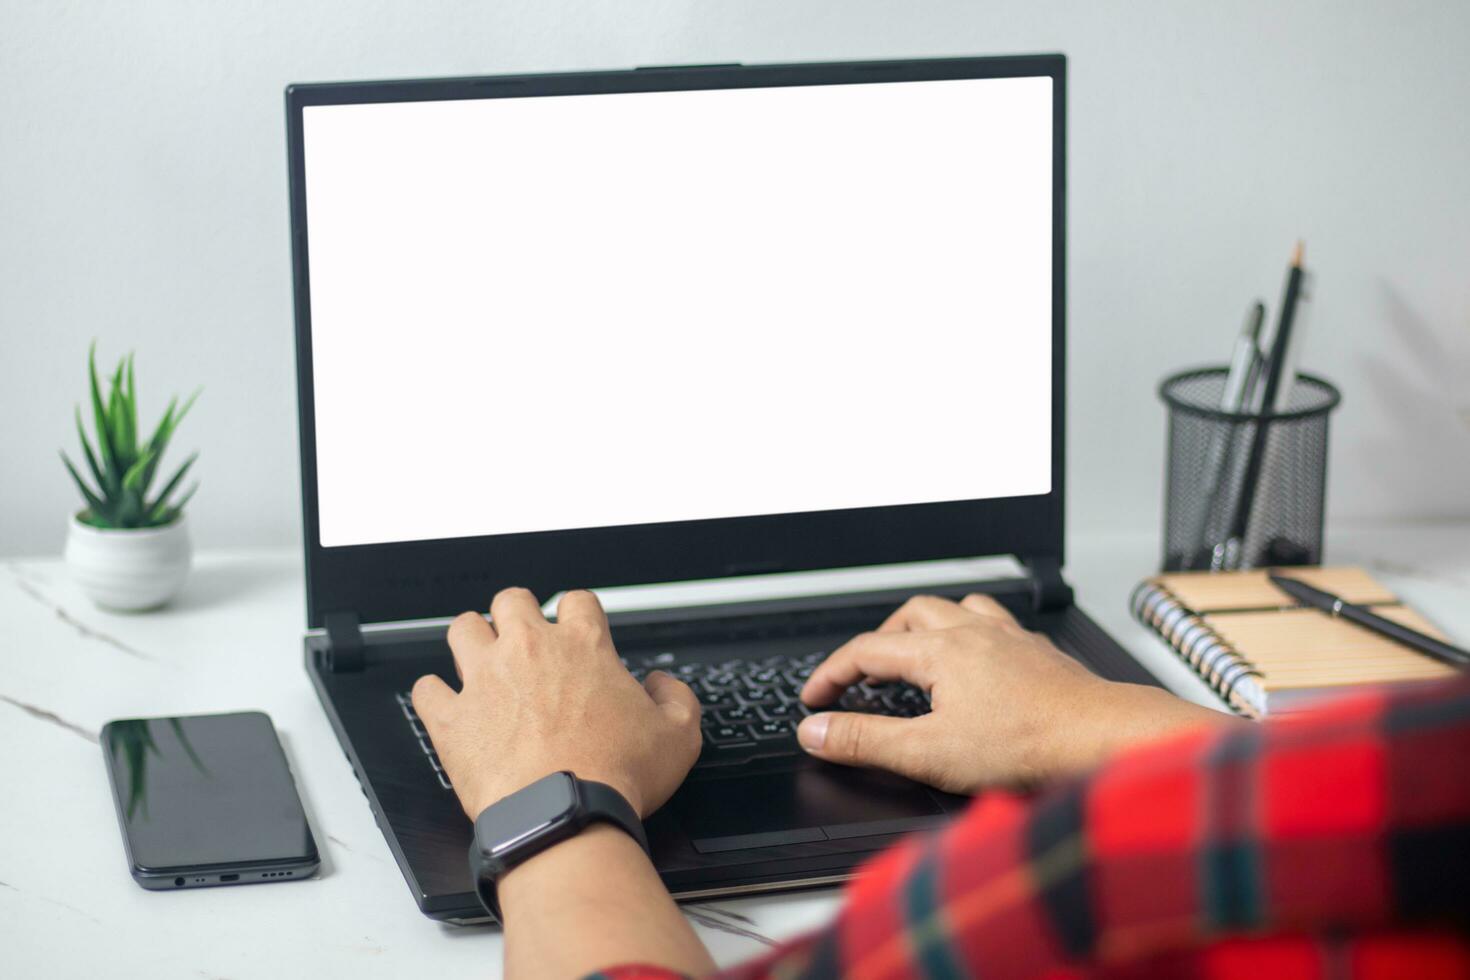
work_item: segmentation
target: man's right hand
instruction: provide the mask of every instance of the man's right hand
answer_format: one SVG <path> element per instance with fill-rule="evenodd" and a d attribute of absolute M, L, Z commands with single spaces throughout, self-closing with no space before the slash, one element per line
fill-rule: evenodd
<path fill-rule="evenodd" d="M 900 680 L 916 685 L 930 695 L 931 713 L 910 719 L 835 711 L 813 714 L 799 725 L 798 738 L 805 751 L 830 762 L 881 767 L 953 793 L 971 794 L 990 786 L 1030 786 L 1093 766 L 1116 749 L 1185 728 L 1228 721 L 1230 717 L 1176 698 L 1161 689 L 1104 681 L 1061 652 L 1047 638 L 1023 629 L 1003 606 L 987 595 L 972 594 L 959 603 L 926 595 L 910 599 L 874 632 L 860 635 L 837 650 L 813 672 L 802 692 L 802 701 L 817 709 L 834 703 L 847 688 L 867 678 L 882 682 Z"/>

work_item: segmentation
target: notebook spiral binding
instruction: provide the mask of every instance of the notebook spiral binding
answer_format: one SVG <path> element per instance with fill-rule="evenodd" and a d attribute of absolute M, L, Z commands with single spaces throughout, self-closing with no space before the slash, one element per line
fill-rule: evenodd
<path fill-rule="evenodd" d="M 1251 717 L 1260 718 L 1266 715 L 1266 695 L 1260 683 L 1261 673 L 1252 663 L 1221 637 L 1199 616 L 1190 610 L 1169 590 L 1156 582 L 1144 581 L 1135 588 L 1129 600 L 1130 609 L 1135 618 L 1160 634 L 1176 653 L 1198 675 L 1235 711 Z"/>

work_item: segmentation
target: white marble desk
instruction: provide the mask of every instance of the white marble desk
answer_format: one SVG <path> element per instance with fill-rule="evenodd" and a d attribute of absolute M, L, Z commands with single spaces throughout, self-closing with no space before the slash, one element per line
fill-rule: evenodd
<path fill-rule="evenodd" d="M 300 641 L 304 619 L 301 563 L 293 551 L 203 554 L 181 600 L 163 612 L 129 617 L 99 612 L 75 591 L 58 560 L 0 561 L 0 913 L 0 974 L 7 976 L 248 978 L 308 975 L 479 977 L 498 974 L 501 939 L 494 929 L 444 927 L 419 915 L 366 805 L 302 668 Z M 321 875 L 305 882 L 152 893 L 136 887 L 127 872 L 95 734 L 104 722 L 119 717 L 248 709 L 266 710 L 280 730 L 324 858 Z M 1328 561 L 1365 564 L 1461 641 L 1470 640 L 1470 524 L 1338 529 L 1331 538 Z M 1074 542 L 1067 569 L 1084 607 L 1179 694 L 1209 703 L 1212 696 L 1125 611 L 1126 592 L 1158 560 L 1153 535 L 1084 537 Z M 823 921 L 835 907 L 835 890 L 707 904 L 692 913 L 728 928 L 698 927 L 720 963 L 758 953 L 769 939 L 788 936 Z"/>

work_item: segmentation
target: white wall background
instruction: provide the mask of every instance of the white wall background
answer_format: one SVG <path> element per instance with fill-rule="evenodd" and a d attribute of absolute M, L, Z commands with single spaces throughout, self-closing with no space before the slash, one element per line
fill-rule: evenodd
<path fill-rule="evenodd" d="M 0 0 L 0 555 L 58 552 L 74 497 L 55 450 L 73 445 L 71 405 L 84 397 L 85 348 L 97 336 L 105 361 L 136 349 L 145 414 L 152 420 L 172 391 L 206 388 L 176 445 L 203 449 L 192 517 L 201 546 L 295 543 L 300 535 L 282 93 L 287 82 L 619 67 L 639 64 L 879 58 L 1062 50 L 1070 56 L 1070 509 L 1073 530 L 1158 527 L 1164 430 L 1154 384 L 1170 369 L 1223 358 L 1248 300 L 1260 294 L 1274 306 L 1290 243 L 1302 235 L 1318 282 L 1305 367 L 1335 379 L 1346 393 L 1333 436 L 1329 506 L 1333 519 L 1470 517 L 1470 5 L 1460 2 L 1173 3 L 1162 0 L 1007 0 L 660 0 L 481 0 L 176 0 L 76 3 Z"/>

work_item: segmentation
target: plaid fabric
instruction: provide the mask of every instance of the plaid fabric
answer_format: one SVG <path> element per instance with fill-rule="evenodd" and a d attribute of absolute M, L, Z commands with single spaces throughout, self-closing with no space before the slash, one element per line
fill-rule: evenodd
<path fill-rule="evenodd" d="M 1031 799 L 988 793 L 960 819 L 936 835 L 907 842 L 868 865 L 851 886 L 835 923 L 724 974 L 727 978 L 1073 977 L 1304 978 L 1470 977 L 1470 679 L 1445 684 L 1353 698 L 1301 717 L 1192 733 L 1124 754 L 1088 777 Z M 666 971 L 628 966 L 602 974 L 620 980 L 669 977 Z"/>

